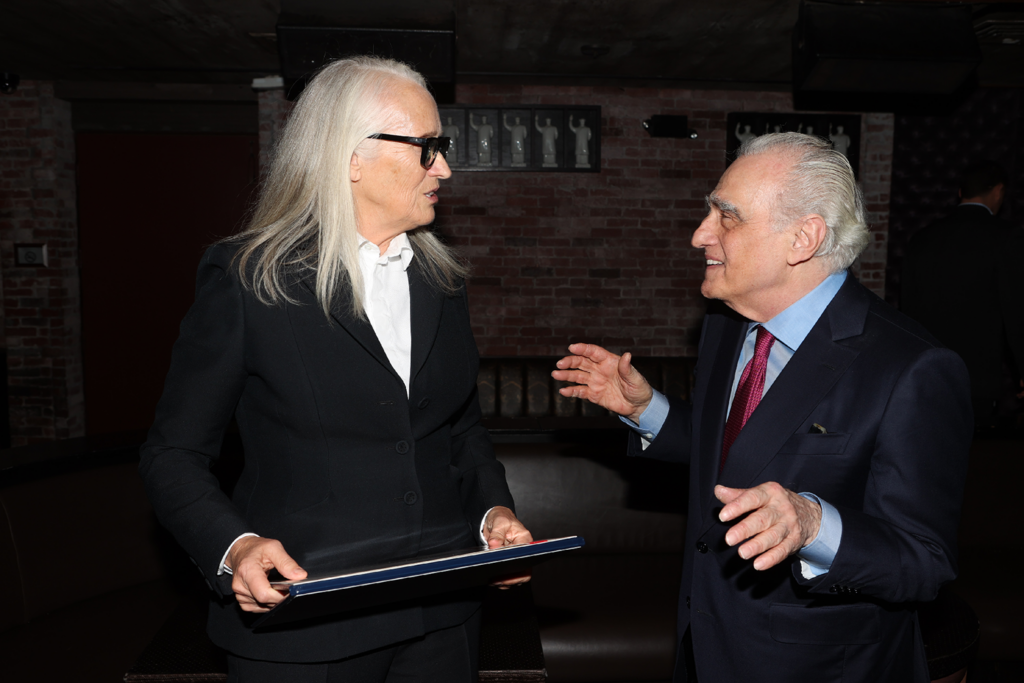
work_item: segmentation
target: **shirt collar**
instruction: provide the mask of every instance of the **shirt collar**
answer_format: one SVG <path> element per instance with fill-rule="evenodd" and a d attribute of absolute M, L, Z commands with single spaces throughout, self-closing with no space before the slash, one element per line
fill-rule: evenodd
<path fill-rule="evenodd" d="M 983 207 L 990 215 L 994 215 L 991 208 L 985 204 L 978 202 L 964 202 L 960 204 L 959 203 L 958 207 L 969 206 L 974 206 Z"/>
<path fill-rule="evenodd" d="M 407 234 L 404 232 L 393 238 L 388 248 L 384 254 L 380 254 L 375 263 L 383 264 L 392 259 L 399 258 L 401 261 L 403 270 L 407 270 L 415 254 Z M 358 234 L 360 250 L 365 244 L 372 244 L 369 240 L 360 234 Z"/>
<path fill-rule="evenodd" d="M 795 352 L 804 340 L 845 281 L 848 274 L 845 271 L 828 276 L 810 292 L 767 322 L 763 323 L 764 328 L 777 339 Z M 757 323 L 750 323 L 752 328 Z"/>

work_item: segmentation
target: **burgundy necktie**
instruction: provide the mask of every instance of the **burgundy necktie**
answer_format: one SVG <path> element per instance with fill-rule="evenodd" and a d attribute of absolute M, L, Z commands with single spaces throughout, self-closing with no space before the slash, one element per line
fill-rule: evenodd
<path fill-rule="evenodd" d="M 720 465 L 720 472 L 723 467 L 731 447 L 743 427 L 760 402 L 763 392 L 769 354 L 775 339 L 763 326 L 757 326 L 754 357 L 746 364 L 739 381 L 725 428 L 723 446 Z"/>

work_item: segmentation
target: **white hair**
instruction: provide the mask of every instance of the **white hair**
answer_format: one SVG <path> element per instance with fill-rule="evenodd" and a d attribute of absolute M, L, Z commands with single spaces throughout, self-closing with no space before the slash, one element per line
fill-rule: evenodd
<path fill-rule="evenodd" d="M 776 229 L 781 230 L 810 214 L 821 215 L 827 227 L 825 239 L 814 256 L 823 258 L 831 274 L 848 269 L 868 244 L 870 235 L 865 219 L 863 196 L 857 184 L 851 167 L 845 155 L 833 149 L 829 141 L 816 136 L 788 132 L 767 134 L 745 141 L 738 150 L 737 157 L 776 153 L 787 155 L 794 160 L 790 170 L 777 184 L 777 192 L 771 203 Z"/>
<path fill-rule="evenodd" d="M 393 60 L 364 56 L 334 61 L 325 66 L 305 88 L 289 118 L 276 149 L 253 216 L 245 230 L 229 240 L 242 243 L 236 259 L 240 278 L 265 303 L 295 302 L 287 292 L 287 283 L 296 276 L 315 273 L 315 294 L 325 314 L 329 314 L 335 297 L 347 293 L 350 313 L 365 319 L 362 303 L 364 288 L 358 260 L 358 229 L 349 169 L 353 156 L 376 157 L 381 141 L 367 137 L 400 123 L 405 115 L 393 96 L 396 81 L 408 81 L 426 89 L 425 78 L 408 66 Z M 408 233 L 427 281 L 444 292 L 453 293 L 466 273 L 465 265 L 428 228 L 420 227 Z"/>

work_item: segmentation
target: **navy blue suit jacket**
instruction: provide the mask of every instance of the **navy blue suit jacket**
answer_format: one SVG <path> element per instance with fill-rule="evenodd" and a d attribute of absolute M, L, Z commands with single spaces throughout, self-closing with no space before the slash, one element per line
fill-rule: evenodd
<path fill-rule="evenodd" d="M 690 463 L 690 483 L 687 534 L 679 613 L 679 634 L 690 628 L 699 683 L 733 682 L 862 681 L 902 683 L 929 680 L 913 603 L 933 599 L 941 585 L 955 577 L 955 542 L 972 428 L 968 376 L 961 360 L 917 325 L 868 291 L 850 276 L 740 432 L 720 475 L 719 466 L 729 393 L 747 322 L 727 309 L 708 313 L 702 334 L 692 405 L 674 400 L 663 429 L 645 452 L 636 433 L 631 436 L 630 454 Z M 767 571 L 758 572 L 723 541 L 730 524 L 717 521 L 721 505 L 713 494 L 715 484 L 747 489 L 772 480 L 796 492 L 813 492 L 839 509 L 843 525 L 841 545 L 829 572 L 810 581 L 802 577 L 796 555 Z M 676 680 L 687 680 L 681 657 Z M 811 427 L 815 422 L 827 428 L 827 435 Z"/>
<path fill-rule="evenodd" d="M 327 319 L 307 280 L 295 281 L 289 291 L 297 303 L 267 306 L 241 284 L 232 261 L 234 248 L 221 244 L 208 249 L 198 270 L 196 301 L 183 321 L 153 427 L 141 452 L 140 470 L 158 517 L 190 555 L 220 598 L 211 605 L 209 631 L 214 643 L 238 655 L 259 660 L 305 662 L 336 660 L 463 622 L 479 607 L 479 600 L 455 594 L 266 631 L 250 631 L 253 615 L 241 612 L 230 589 L 231 576 L 215 576 L 224 553 L 235 538 L 246 531 L 277 539 L 310 575 L 477 545 L 478 524 L 491 506 L 513 506 L 501 464 L 495 459 L 488 433 L 481 424 L 476 389 L 478 361 L 464 290 L 450 297 L 427 285 L 415 258 L 409 269 L 412 343 L 410 392 L 392 367 L 369 322 L 352 317 L 340 301 Z M 245 467 L 230 499 L 222 493 L 209 468 L 218 457 L 225 428 L 235 415 L 245 451 Z"/>

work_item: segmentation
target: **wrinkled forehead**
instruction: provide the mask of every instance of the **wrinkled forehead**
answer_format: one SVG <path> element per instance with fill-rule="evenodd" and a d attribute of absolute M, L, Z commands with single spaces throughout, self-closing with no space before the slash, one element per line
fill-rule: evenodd
<path fill-rule="evenodd" d="M 726 170 L 709 199 L 748 212 L 760 209 L 770 210 L 780 194 L 785 189 L 784 182 L 792 166 L 793 161 L 790 155 L 774 152 L 744 156 L 739 158 Z"/>
<path fill-rule="evenodd" d="M 385 131 L 417 136 L 435 136 L 440 134 L 441 123 L 435 101 L 427 90 L 415 83 L 402 79 L 394 78 L 379 102 L 381 122 L 392 129 Z"/>

